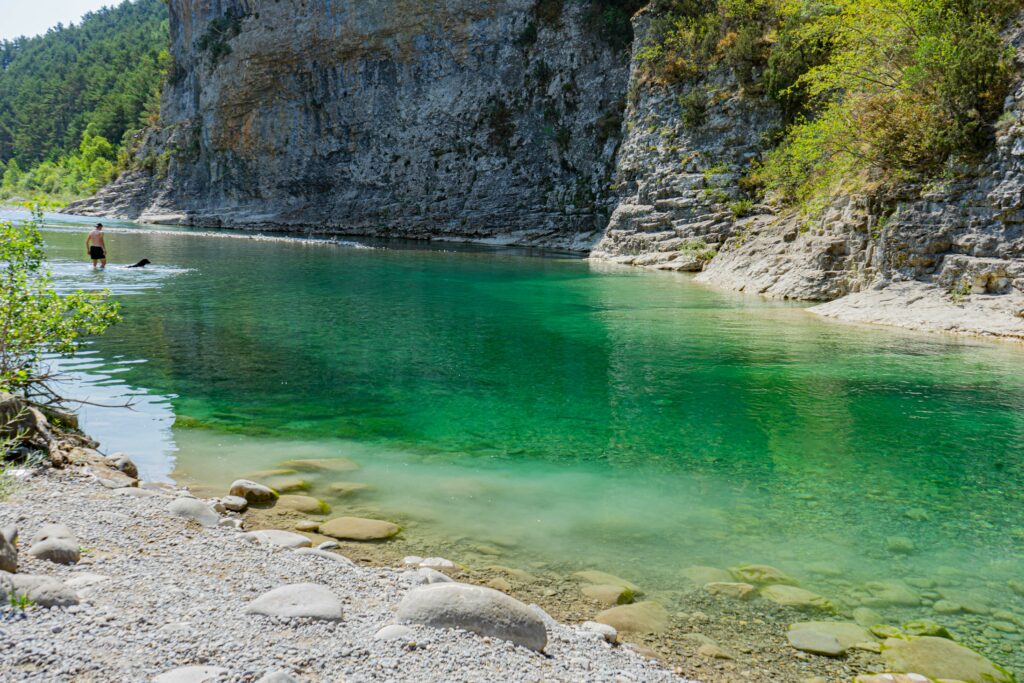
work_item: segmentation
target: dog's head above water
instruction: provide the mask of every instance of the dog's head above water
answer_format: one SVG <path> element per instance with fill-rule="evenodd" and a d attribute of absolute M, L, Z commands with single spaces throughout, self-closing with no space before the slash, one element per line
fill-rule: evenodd
<path fill-rule="evenodd" d="M 142 268 L 152 263 L 149 260 L 144 258 L 135 264 L 127 267 L 132 268 Z"/>

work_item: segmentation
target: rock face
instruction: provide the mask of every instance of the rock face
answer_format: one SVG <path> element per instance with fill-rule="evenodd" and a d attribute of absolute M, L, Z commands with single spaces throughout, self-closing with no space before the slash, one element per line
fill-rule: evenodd
<path fill-rule="evenodd" d="M 142 154 L 155 171 L 131 173 L 93 200 L 73 207 L 73 211 L 215 226 L 309 228 L 337 233 L 488 239 L 586 249 L 599 237 L 610 211 L 607 189 L 614 163 L 628 74 L 629 50 L 602 35 L 599 17 L 581 3 L 561 3 L 558 15 L 539 11 L 535 0 L 450 0 L 383 3 L 341 0 L 303 4 L 224 1 L 170 0 L 172 70 L 163 96 L 161 130 L 152 134 Z"/>
<path fill-rule="evenodd" d="M 547 630 L 540 616 L 526 605 L 494 589 L 458 583 L 438 583 L 415 588 L 408 593 L 399 605 L 397 615 L 398 621 L 438 628 L 456 628 L 487 636 L 510 641 L 518 645 L 540 652 L 547 645 Z"/>

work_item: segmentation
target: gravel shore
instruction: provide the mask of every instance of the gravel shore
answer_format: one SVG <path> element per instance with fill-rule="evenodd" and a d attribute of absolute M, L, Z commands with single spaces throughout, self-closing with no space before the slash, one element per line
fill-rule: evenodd
<path fill-rule="evenodd" d="M 0 681 L 148 681 L 177 668 L 201 665 L 226 669 L 216 681 L 257 681 L 275 671 L 292 676 L 267 681 L 685 681 L 626 647 L 609 644 L 600 634 L 583 627 L 560 624 L 541 612 L 548 633 L 543 655 L 500 639 L 454 630 L 414 626 L 397 640 L 375 638 L 381 628 L 396 623 L 396 608 L 404 596 L 423 581 L 415 571 L 360 566 L 322 556 L 248 542 L 237 529 L 210 527 L 170 515 L 168 505 L 187 491 L 105 488 L 81 469 L 37 470 L 17 480 L 0 509 L 0 527 L 18 526 L 18 573 L 51 576 L 74 588 L 81 602 L 70 607 L 0 606 Z M 341 601 L 341 620 L 285 619 L 247 613 L 247 603 L 284 584 L 314 583 L 324 585 Z M 31 536 L 47 523 L 65 524 L 76 534 L 83 555 L 76 565 L 61 565 L 35 558 L 26 553 Z M 188 676 L 161 680 L 197 681 L 206 679 Z"/>

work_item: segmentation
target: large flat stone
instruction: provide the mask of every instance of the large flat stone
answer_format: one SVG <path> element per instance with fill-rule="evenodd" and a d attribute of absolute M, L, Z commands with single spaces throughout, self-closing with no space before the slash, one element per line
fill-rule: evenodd
<path fill-rule="evenodd" d="M 399 621 L 437 628 L 457 628 L 485 636 L 503 639 L 536 651 L 543 651 L 547 643 L 547 633 L 545 625 L 539 615 L 523 603 L 501 592 L 489 588 L 458 583 L 438 583 L 424 586 L 411 590 L 400 603 L 397 614 Z"/>
<path fill-rule="evenodd" d="M 881 657 L 891 671 L 899 673 L 915 673 L 935 679 L 949 679 L 971 683 L 1015 683 L 1015 677 L 1000 666 L 994 664 L 978 653 L 945 638 L 927 636 L 907 639 L 889 638 L 883 644 Z"/>
<path fill-rule="evenodd" d="M 240 537 L 244 540 L 261 544 L 287 548 L 307 548 L 311 547 L 312 543 L 308 537 L 296 533 L 280 530 L 270 529 L 242 533 Z"/>
<path fill-rule="evenodd" d="M 171 502 L 168 506 L 167 510 L 172 515 L 184 519 L 194 521 L 206 527 L 216 527 L 220 519 L 219 515 L 207 504 L 195 498 L 181 497 Z"/>
<path fill-rule="evenodd" d="M 320 534 L 343 540 L 366 541 L 385 540 L 398 534 L 401 530 L 398 525 L 384 521 L 353 517 L 340 517 L 328 521 L 320 525 Z"/>
<path fill-rule="evenodd" d="M 618 606 L 600 612 L 595 618 L 596 622 L 611 626 L 621 633 L 661 633 L 668 629 L 669 615 L 662 606 L 654 602 L 647 601 L 629 605 Z"/>
<path fill-rule="evenodd" d="M 301 583 L 282 586 L 262 595 L 248 604 L 245 611 L 249 613 L 282 618 L 306 618 L 328 620 L 339 620 L 343 617 L 341 602 L 327 586 L 311 583 Z"/>

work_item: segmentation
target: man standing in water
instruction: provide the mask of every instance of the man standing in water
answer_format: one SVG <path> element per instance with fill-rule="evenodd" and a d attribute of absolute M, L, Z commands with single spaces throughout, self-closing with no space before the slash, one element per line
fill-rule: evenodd
<path fill-rule="evenodd" d="M 89 256 L 92 260 L 92 266 L 96 270 L 98 260 L 101 264 L 100 268 L 105 269 L 107 263 L 105 249 L 104 237 L 102 232 L 103 228 L 102 223 L 98 223 L 93 230 L 89 234 L 87 238 L 86 244 Z"/>

